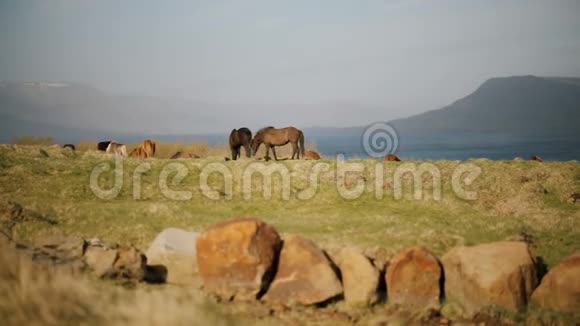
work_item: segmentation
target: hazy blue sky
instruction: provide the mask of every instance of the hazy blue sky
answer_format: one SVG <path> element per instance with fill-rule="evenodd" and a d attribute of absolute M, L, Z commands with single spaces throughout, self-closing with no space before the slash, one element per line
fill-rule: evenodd
<path fill-rule="evenodd" d="M 52 1 L 0 0 L 0 80 L 62 80 L 88 83 L 105 90 L 122 93 L 172 96 L 247 106 L 270 104 L 275 116 L 277 107 L 308 105 L 319 109 L 310 111 L 311 125 L 353 125 L 405 116 L 442 106 L 469 93 L 489 77 L 526 74 L 580 76 L 580 1 L 378 1 L 334 0 L 184 1 L 106 0 L 92 1 L 70 0 Z"/>

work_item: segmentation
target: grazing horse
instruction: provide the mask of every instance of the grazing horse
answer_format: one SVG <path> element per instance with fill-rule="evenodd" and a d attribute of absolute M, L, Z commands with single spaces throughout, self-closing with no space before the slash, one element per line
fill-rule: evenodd
<path fill-rule="evenodd" d="M 133 150 L 129 156 L 131 157 L 146 158 L 153 157 L 155 153 L 156 147 L 156 145 L 154 141 L 147 139 L 142 142 L 138 147 Z"/>
<path fill-rule="evenodd" d="M 267 127 L 259 130 L 252 140 L 250 145 L 254 156 L 255 156 L 260 145 L 264 143 L 266 147 L 266 154 L 265 159 L 269 160 L 269 151 L 271 148 L 275 159 L 278 160 L 274 147 L 277 146 L 282 146 L 291 143 L 293 148 L 293 153 L 291 159 L 300 158 L 300 152 L 304 157 L 304 135 L 302 131 L 294 127 L 289 127 L 278 129 L 271 127 Z"/>
<path fill-rule="evenodd" d="M 248 159 L 251 155 L 250 143 L 252 139 L 252 132 L 247 128 L 243 127 L 239 129 L 233 129 L 230 134 L 229 139 L 229 144 L 232 155 L 232 160 L 235 160 L 242 155 L 240 152 L 243 145 Z"/>
<path fill-rule="evenodd" d="M 397 155 L 391 154 L 389 154 L 384 157 L 384 161 L 401 161 L 399 157 Z"/>
<path fill-rule="evenodd" d="M 97 149 L 100 151 L 106 151 L 106 150 L 111 142 L 112 141 L 102 141 L 97 144 Z"/>
<path fill-rule="evenodd" d="M 534 161 L 543 162 L 543 159 L 540 157 L 535 155 L 531 157 L 530 160 Z"/>
<path fill-rule="evenodd" d="M 107 153 L 109 153 L 122 156 L 125 157 L 127 157 L 127 150 L 125 145 L 123 144 L 118 143 L 112 140 L 106 150 Z"/>
<path fill-rule="evenodd" d="M 69 148 L 73 151 L 75 151 L 76 150 L 75 145 L 71 144 L 66 144 L 62 146 L 64 147 L 62 148 Z"/>
<path fill-rule="evenodd" d="M 181 151 L 179 151 L 175 153 L 170 159 L 177 159 L 188 158 L 195 159 L 200 158 L 199 156 L 191 153 L 185 153 Z"/>

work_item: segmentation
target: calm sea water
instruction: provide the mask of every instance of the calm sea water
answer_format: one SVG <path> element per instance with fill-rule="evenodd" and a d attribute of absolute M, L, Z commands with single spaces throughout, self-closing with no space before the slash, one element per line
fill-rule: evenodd
<path fill-rule="evenodd" d="M 511 160 L 517 157 L 527 159 L 534 155 L 539 156 L 545 160 L 563 161 L 580 160 L 580 141 L 568 140 L 539 140 L 535 141 L 503 142 L 469 144 L 451 144 L 414 142 L 409 144 L 401 143 L 395 154 L 404 159 L 449 160 L 465 160 L 473 158 L 485 158 L 495 160 Z M 315 139 L 318 151 L 327 156 L 332 156 L 341 153 L 348 158 L 357 157 L 368 157 L 359 139 L 346 139 L 323 137 Z"/>

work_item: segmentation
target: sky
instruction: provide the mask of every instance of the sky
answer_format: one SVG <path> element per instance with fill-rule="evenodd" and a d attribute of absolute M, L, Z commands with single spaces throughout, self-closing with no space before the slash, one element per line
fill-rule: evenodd
<path fill-rule="evenodd" d="M 0 81 L 61 81 L 85 83 L 106 91 L 121 94 L 173 97 L 219 104 L 247 110 L 247 118 L 262 122 L 276 118 L 282 110 L 295 107 L 300 116 L 294 122 L 310 126 L 351 126 L 403 117 L 442 107 L 470 93 L 488 78 L 513 75 L 580 76 L 580 1 L 491 0 L 487 1 L 341 0 L 258 0 L 234 1 L 78 0 L 0 0 Z"/>

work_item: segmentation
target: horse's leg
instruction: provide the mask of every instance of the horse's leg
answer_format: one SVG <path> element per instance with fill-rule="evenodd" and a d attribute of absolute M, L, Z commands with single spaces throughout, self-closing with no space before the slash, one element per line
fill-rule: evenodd
<path fill-rule="evenodd" d="M 269 152 L 270 146 L 268 145 L 264 146 L 266 147 L 266 153 L 265 157 L 264 157 L 267 162 L 269 159 Z"/>
<path fill-rule="evenodd" d="M 275 147 L 274 146 L 270 147 L 272 148 L 272 150 L 275 160 L 278 161 L 278 159 L 275 151 Z"/>
<path fill-rule="evenodd" d="M 292 143 L 293 150 L 292 159 L 296 158 L 295 157 L 295 154 L 297 159 L 301 158 L 299 156 L 298 144 L 293 142 Z"/>
<path fill-rule="evenodd" d="M 246 155 L 248 158 L 251 157 L 251 149 L 249 144 L 248 142 L 245 146 L 244 144 L 244 147 Z"/>

